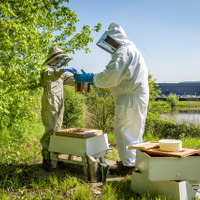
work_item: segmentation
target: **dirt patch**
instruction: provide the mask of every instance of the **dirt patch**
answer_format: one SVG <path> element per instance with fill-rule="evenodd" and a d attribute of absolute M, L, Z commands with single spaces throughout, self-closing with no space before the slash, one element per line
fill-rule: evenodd
<path fill-rule="evenodd" d="M 116 142 L 114 141 L 109 141 L 109 146 L 112 147 L 116 147 Z"/>

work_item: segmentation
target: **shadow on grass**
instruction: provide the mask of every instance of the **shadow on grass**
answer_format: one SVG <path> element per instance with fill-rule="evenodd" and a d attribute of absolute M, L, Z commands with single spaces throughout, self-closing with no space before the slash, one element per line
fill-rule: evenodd
<path fill-rule="evenodd" d="M 51 175 L 52 177 L 52 175 L 56 177 L 60 180 L 66 178 L 66 174 L 79 178 L 85 181 L 87 181 L 87 177 L 83 175 L 83 169 L 81 166 L 69 165 L 68 165 L 64 163 L 64 164 L 59 165 L 54 171 L 45 171 L 42 166 L 42 164 L 35 164 L 31 165 L 25 164 L 0 164 L 0 189 L 4 189 L 5 190 L 10 188 L 17 189 L 22 188 L 25 186 L 27 187 L 33 183 L 33 182 L 36 183 L 42 180 L 48 180 Z"/>
<path fill-rule="evenodd" d="M 112 176 L 108 175 L 108 180 L 104 186 L 101 182 L 94 184 L 89 182 L 86 176 L 83 176 L 83 167 L 75 165 L 63 163 L 55 170 L 50 172 L 46 171 L 42 168 L 42 164 L 35 164 L 31 165 L 25 164 L 0 164 L 0 191 L 3 191 L 3 195 L 7 195 L 8 199 L 12 196 L 24 197 L 24 199 L 30 199 L 39 198 L 42 196 L 48 199 L 56 197 L 61 196 L 65 199 L 77 195 L 77 199 L 106 199 L 106 200 L 123 199 L 131 200 L 135 199 L 139 200 L 148 199 L 164 199 L 160 198 L 143 195 L 138 195 L 130 190 L 130 186 L 131 176 L 124 177 L 120 177 Z"/>

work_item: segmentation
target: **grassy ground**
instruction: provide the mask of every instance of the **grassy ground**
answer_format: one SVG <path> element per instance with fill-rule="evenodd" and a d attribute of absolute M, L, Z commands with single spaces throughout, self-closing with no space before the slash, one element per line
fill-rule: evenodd
<path fill-rule="evenodd" d="M 9 199 L 62 199 L 85 200 L 95 200 L 93 199 L 112 200 L 121 199 L 126 200 L 141 199 L 139 200 L 168 199 L 164 196 L 154 196 L 147 194 L 140 196 L 130 191 L 130 186 L 131 176 L 127 176 L 121 181 L 112 181 L 100 187 L 95 187 L 79 174 L 67 169 L 59 169 L 53 172 L 47 172 L 42 169 L 41 164 L 42 157 L 40 153 L 41 147 L 39 142 L 43 129 L 41 125 L 33 127 L 31 134 L 26 136 L 24 139 L 6 140 L 7 137 L 1 139 L 0 146 L 0 198 L 5 200 Z M 110 144 L 114 151 L 108 155 L 108 159 L 116 160 L 119 159 L 115 143 L 114 134 L 109 133 L 108 135 Z M 200 147 L 200 139 L 194 138 L 184 138 L 184 146 L 193 146 Z M 149 135 L 143 139 L 146 141 L 159 139 L 151 135 Z"/>
<path fill-rule="evenodd" d="M 196 112 L 200 112 L 200 101 L 179 101 L 177 107 L 176 105 L 176 109 L 177 111 L 181 111 L 185 112 L 183 111 Z"/>
<path fill-rule="evenodd" d="M 183 107 L 200 107 L 200 101 L 179 101 L 178 106 Z"/>

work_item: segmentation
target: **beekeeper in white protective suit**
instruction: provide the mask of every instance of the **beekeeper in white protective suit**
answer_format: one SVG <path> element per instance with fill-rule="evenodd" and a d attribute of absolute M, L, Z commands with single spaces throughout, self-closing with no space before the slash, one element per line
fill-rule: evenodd
<path fill-rule="evenodd" d="M 49 145 L 50 137 L 53 133 L 60 130 L 62 125 L 64 108 L 63 85 L 64 84 L 74 86 L 74 80 L 73 76 L 63 73 L 68 71 L 72 73 L 76 73 L 76 70 L 73 68 L 68 68 L 64 66 L 69 62 L 70 58 L 63 51 L 59 46 L 55 45 L 56 46 L 51 47 L 46 61 L 45 62 L 46 70 L 42 72 L 41 77 L 41 84 L 44 89 L 42 100 L 42 121 L 45 128 L 45 132 L 41 140 L 42 148 L 43 164 L 44 170 L 53 170 L 51 163 L 50 157 L 50 153 L 48 150 Z"/>
<path fill-rule="evenodd" d="M 141 54 L 138 50 L 133 42 L 129 41 L 123 28 L 115 23 L 111 23 L 108 29 L 96 45 L 101 47 L 112 54 L 111 60 L 104 71 L 98 74 L 94 75 L 93 79 L 95 86 L 102 88 L 110 88 L 115 101 L 115 119 L 114 124 L 116 140 L 119 156 L 121 161 L 117 161 L 118 167 L 110 169 L 110 173 L 120 175 L 131 174 L 134 169 L 135 163 L 136 151 L 134 150 L 127 149 L 128 146 L 137 144 L 142 142 L 146 116 L 149 99 L 148 72 L 145 62 Z"/>

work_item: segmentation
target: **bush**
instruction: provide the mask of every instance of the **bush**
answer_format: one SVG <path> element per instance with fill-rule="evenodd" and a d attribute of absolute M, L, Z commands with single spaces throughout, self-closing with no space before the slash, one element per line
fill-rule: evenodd
<path fill-rule="evenodd" d="M 91 88 L 91 92 L 87 95 L 87 119 L 88 117 L 87 125 L 90 127 L 103 130 L 107 132 L 109 132 L 113 130 L 114 112 L 114 101 L 112 95 L 111 97 L 111 92 L 109 88 L 105 89 L 97 88 Z"/>
<path fill-rule="evenodd" d="M 88 126 L 93 128 L 102 129 L 105 131 L 109 132 L 113 131 L 114 127 L 114 107 L 115 107 L 113 98 L 111 94 L 111 92 L 109 88 L 105 89 L 97 88 L 91 88 L 91 92 L 87 95 L 87 120 L 88 118 L 87 124 Z M 149 75 L 149 80 L 150 99 L 148 107 L 148 113 L 149 119 L 153 117 L 159 119 L 163 116 L 160 114 L 168 112 L 171 110 L 169 104 L 166 102 L 160 101 L 156 101 L 156 96 L 160 93 L 159 89 L 155 88 L 155 81 L 152 76 L 153 75 Z"/>
<path fill-rule="evenodd" d="M 144 133 L 145 135 L 152 134 L 160 138 L 167 138 L 180 139 L 184 137 L 199 137 L 200 135 L 200 126 L 196 126 L 193 124 L 187 124 L 181 123 L 183 124 L 178 124 L 170 120 L 153 118 L 147 118 L 146 122 L 145 133 Z"/>
<path fill-rule="evenodd" d="M 68 86 L 64 86 L 64 93 L 65 101 L 64 106 L 65 106 L 64 110 L 63 125 L 64 128 L 78 127 L 82 127 L 84 126 L 84 122 L 85 104 L 85 96 L 81 94 L 77 93 L 75 93 L 74 87 Z"/>
<path fill-rule="evenodd" d="M 179 100 L 179 98 L 175 95 L 177 94 L 169 93 L 171 94 L 167 97 L 166 98 L 167 102 L 170 104 L 172 109 L 178 104 Z"/>
<path fill-rule="evenodd" d="M 40 139 L 44 131 L 44 126 L 39 122 L 34 122 L 26 120 L 27 121 L 20 121 L 20 122 L 15 120 L 8 128 L 1 129 L 0 146 L 6 146 L 10 144 L 15 143 L 32 140 L 34 138 Z"/>

